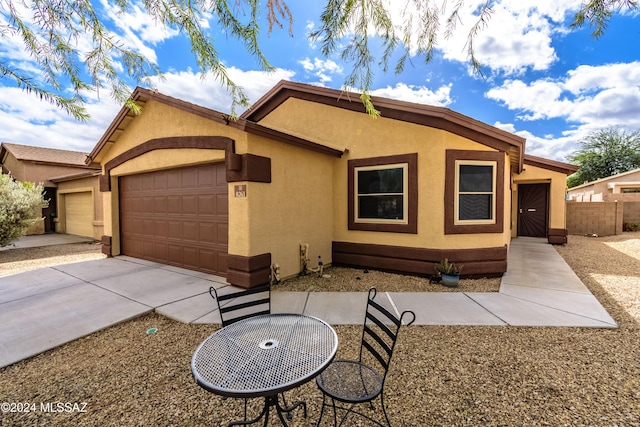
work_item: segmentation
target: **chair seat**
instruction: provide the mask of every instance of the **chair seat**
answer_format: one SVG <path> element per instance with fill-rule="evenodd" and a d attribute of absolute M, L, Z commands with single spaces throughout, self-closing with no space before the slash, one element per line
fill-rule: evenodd
<path fill-rule="evenodd" d="M 383 378 L 376 370 L 365 364 L 357 361 L 349 360 L 334 360 L 316 379 L 318 387 L 327 395 L 337 400 L 348 403 L 366 402 L 372 400 L 381 393 L 383 384 Z"/>

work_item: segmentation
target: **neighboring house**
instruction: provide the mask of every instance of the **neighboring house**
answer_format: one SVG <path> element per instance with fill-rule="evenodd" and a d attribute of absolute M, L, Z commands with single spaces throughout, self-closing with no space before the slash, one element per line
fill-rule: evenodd
<path fill-rule="evenodd" d="M 525 155 L 525 139 L 444 108 L 373 97 L 382 117 L 374 119 L 366 114 L 358 96 L 330 89 L 282 81 L 235 121 L 227 115 L 138 87 L 131 96 L 144 108 L 138 117 L 123 107 L 89 156 L 90 164 L 102 166 L 101 186 L 104 196 L 104 224 L 103 251 L 110 255 L 123 254 L 224 276 L 232 284 L 248 287 L 267 282 L 273 265 L 278 264 L 282 278 L 298 274 L 301 268 L 300 246 L 308 244 L 312 267 L 319 254 L 326 264 L 330 263 L 422 274 L 433 274 L 433 263 L 445 258 L 464 264 L 463 274 L 500 274 L 506 271 L 508 246 L 513 236 L 538 236 L 555 243 L 566 243 L 565 206 L 566 176 L 578 169 L 571 165 Z"/>
<path fill-rule="evenodd" d="M 583 184 L 569 189 L 567 193 L 569 200 L 581 202 L 610 201 L 640 201 L 640 169 L 629 171 Z"/>
<path fill-rule="evenodd" d="M 100 192 L 88 190 L 91 185 L 83 185 L 82 190 L 76 194 L 67 196 L 70 191 L 76 192 L 81 189 L 70 190 L 74 184 L 65 184 L 67 188 L 63 190 L 61 186 L 60 176 L 66 176 L 66 181 L 71 182 L 74 176 L 84 177 L 93 174 L 95 183 L 94 188 L 98 188 L 98 179 L 95 168 L 90 168 L 86 163 L 88 153 L 31 146 L 3 142 L 0 147 L 0 165 L 4 174 L 11 174 L 13 178 L 19 181 L 27 181 L 37 183 L 42 183 L 45 189 L 44 198 L 49 200 L 49 206 L 42 210 L 43 218 L 28 230 L 27 234 L 42 234 L 57 231 L 97 238 L 99 239 L 103 233 L 100 223 L 95 231 L 92 224 L 95 220 L 95 215 L 102 216 L 102 206 L 99 202 L 99 209 L 94 209 L 94 202 L 97 208 L 98 202 L 93 200 L 101 197 Z"/>

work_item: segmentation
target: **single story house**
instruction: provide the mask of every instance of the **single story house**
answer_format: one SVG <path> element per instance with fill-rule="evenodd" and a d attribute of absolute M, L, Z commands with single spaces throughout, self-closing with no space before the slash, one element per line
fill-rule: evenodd
<path fill-rule="evenodd" d="M 430 275 L 434 263 L 446 258 L 464 264 L 465 275 L 501 274 L 506 271 L 508 245 L 515 236 L 545 237 L 552 243 L 566 243 L 565 210 L 566 176 L 577 169 L 572 165 L 525 155 L 525 139 L 447 109 L 374 97 L 373 102 L 382 114 L 376 120 L 367 115 L 357 95 L 304 84 L 281 81 L 237 119 L 209 109 L 138 87 L 131 97 L 144 108 L 139 116 L 123 108 L 89 155 L 87 164 L 101 167 L 100 188 L 104 196 L 104 222 L 103 251 L 109 255 L 123 254 L 220 275 L 236 286 L 249 287 L 268 282 L 272 269 L 277 263 L 281 279 L 298 274 L 304 261 L 300 247 L 308 248 L 313 267 L 317 256 L 330 263 Z"/>
<path fill-rule="evenodd" d="M 569 189 L 567 193 L 568 200 L 580 202 L 613 201 L 640 201 L 640 168 L 583 184 Z"/>
<path fill-rule="evenodd" d="M 3 142 L 0 146 L 0 164 L 3 174 L 11 174 L 13 178 L 19 181 L 42 183 L 44 187 L 44 198 L 49 201 L 48 207 L 42 210 L 43 218 L 28 230 L 26 234 L 41 234 L 55 232 L 74 234 L 100 239 L 103 233 L 101 221 L 102 213 L 101 195 L 99 191 L 99 171 L 86 165 L 87 153 L 73 151 L 23 145 Z M 94 183 L 73 183 L 73 177 L 85 178 L 93 176 Z"/>

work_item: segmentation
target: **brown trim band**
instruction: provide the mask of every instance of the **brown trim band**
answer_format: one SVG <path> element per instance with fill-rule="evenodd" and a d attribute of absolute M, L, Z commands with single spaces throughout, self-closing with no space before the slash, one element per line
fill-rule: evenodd
<path fill-rule="evenodd" d="M 501 151 L 508 152 L 510 147 L 515 147 L 519 152 L 521 157 L 524 151 L 525 139 L 458 113 L 447 108 L 411 103 L 385 98 L 371 97 L 372 102 L 381 113 L 382 117 L 394 119 L 444 130 L 478 142 Z M 290 97 L 362 113 L 366 113 L 359 94 L 305 84 L 286 81 L 281 81 L 253 105 L 251 109 L 242 114 L 241 118 L 256 122 L 260 121 Z M 522 157 L 518 163 L 522 166 Z"/>
<path fill-rule="evenodd" d="M 110 236 L 103 235 L 101 238 L 102 253 L 110 257 L 112 256 L 112 237 Z"/>
<path fill-rule="evenodd" d="M 348 163 L 348 230 L 359 230 L 385 232 L 408 233 L 417 234 L 418 202 L 418 157 L 417 153 L 380 157 L 349 160 Z M 369 166 L 382 166 L 399 163 L 404 163 L 408 164 L 408 173 L 407 192 L 408 202 L 407 224 L 362 223 L 355 221 L 356 214 L 355 209 L 355 199 L 356 195 L 355 184 L 355 168 Z"/>
<path fill-rule="evenodd" d="M 170 137 L 153 139 L 139 145 L 113 158 L 104 164 L 104 174 L 100 176 L 100 192 L 111 192 L 111 170 L 135 158 L 152 151 L 162 149 L 182 149 L 189 148 L 223 150 L 225 154 L 225 162 L 227 170 L 227 182 L 233 182 L 242 181 L 271 182 L 271 162 L 269 158 L 248 154 L 235 154 L 235 140 L 222 136 L 185 136 L 183 137 Z"/>
<path fill-rule="evenodd" d="M 462 276 L 488 275 L 499 275 L 505 272 L 507 268 L 507 246 L 500 247 L 469 249 L 438 249 L 418 248 L 343 242 L 334 242 L 332 244 L 332 264 L 375 269 L 427 276 L 434 274 L 434 264 L 446 258 L 452 261 L 463 265 Z"/>
<path fill-rule="evenodd" d="M 548 228 L 548 243 L 553 244 L 566 244 L 568 240 L 567 241 L 568 229 Z"/>
<path fill-rule="evenodd" d="M 505 164 L 504 153 L 500 152 L 464 150 L 446 150 L 445 189 L 444 201 L 445 217 L 445 234 L 467 234 L 490 233 L 500 233 L 504 232 L 504 171 Z M 496 176 L 496 214 L 495 222 L 492 224 L 479 224 L 461 225 L 455 224 L 455 187 L 456 167 L 455 162 L 460 160 L 479 161 L 495 161 L 497 165 Z"/>
<path fill-rule="evenodd" d="M 232 285 L 244 288 L 251 288 L 269 283 L 271 270 L 271 252 L 254 256 L 242 256 L 229 254 L 227 257 L 227 271 L 226 280 Z"/>

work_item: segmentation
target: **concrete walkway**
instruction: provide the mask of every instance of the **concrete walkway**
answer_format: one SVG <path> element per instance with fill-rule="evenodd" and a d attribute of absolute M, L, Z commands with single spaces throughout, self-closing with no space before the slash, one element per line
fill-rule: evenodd
<path fill-rule="evenodd" d="M 221 292 L 234 291 L 223 278 L 124 256 L 57 266 L 0 278 L 0 367 L 6 366 L 91 333 L 155 310 L 161 314 L 186 323 L 220 323 L 215 303 L 208 293 L 209 287 L 224 288 Z M 519 238 L 513 241 L 509 252 L 508 269 L 498 293 L 382 293 L 377 297 L 388 308 L 397 312 L 409 309 L 416 313 L 416 325 L 491 325 L 617 328 L 614 321 L 553 248 L 543 240 Z M 319 317 L 333 324 L 362 324 L 367 293 L 277 292 L 277 285 L 272 293 L 272 312 L 297 312 Z"/>

